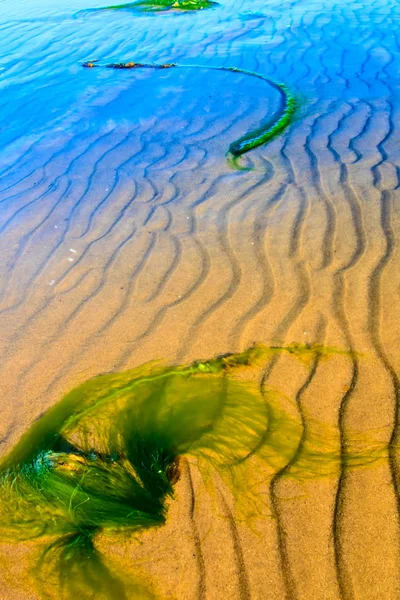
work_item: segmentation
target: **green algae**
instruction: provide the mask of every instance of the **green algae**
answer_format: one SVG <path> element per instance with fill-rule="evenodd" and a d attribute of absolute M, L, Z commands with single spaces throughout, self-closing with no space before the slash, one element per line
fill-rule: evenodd
<path fill-rule="evenodd" d="M 205 66 L 193 64 L 179 65 L 175 63 L 167 63 L 163 64 L 151 63 L 143 63 L 133 62 L 100 64 L 97 60 L 84 62 L 82 66 L 90 68 L 97 67 L 101 67 L 119 69 L 127 69 L 150 68 L 154 69 L 177 68 L 190 68 L 199 69 L 201 68 L 239 73 L 260 79 L 264 81 L 277 90 L 280 96 L 280 105 L 272 120 L 249 132 L 230 144 L 227 154 L 228 163 L 234 168 L 241 170 L 250 170 L 240 165 L 238 161 L 242 155 L 256 148 L 269 142 L 282 133 L 290 124 L 297 108 L 297 103 L 294 95 L 285 84 L 276 82 L 261 74 L 235 67 L 227 67 Z"/>
<path fill-rule="evenodd" d="M 218 473 L 237 501 L 237 514 L 246 519 L 266 514 L 265 481 L 290 463 L 298 450 L 304 429 L 294 402 L 277 391 L 260 385 L 260 376 L 267 361 L 279 354 L 301 361 L 300 367 L 307 373 L 312 361 L 348 353 L 338 349 L 315 345 L 292 344 L 288 346 L 255 346 L 242 353 L 170 368 L 156 361 L 123 373 L 111 373 L 94 378 L 73 390 L 32 425 L 16 446 L 0 463 L 0 538 L 12 541 L 42 539 L 46 544 L 35 570 L 42 589 L 56 576 L 58 598 L 126 598 L 153 598 L 155 593 L 144 585 L 139 576 L 132 581 L 107 561 L 96 547 L 96 538 L 101 534 L 135 533 L 149 528 L 162 526 L 167 516 L 168 499 L 173 497 L 174 487 L 180 476 L 180 461 L 187 457 L 195 461 L 206 482 L 212 482 L 212 473 Z M 299 480 L 337 475 L 341 459 L 338 432 L 317 421 L 305 441 L 300 458 L 287 475 Z M 376 447 L 373 453 L 360 437 L 364 450 L 347 461 L 357 467 L 368 465 L 384 456 L 386 449 Z"/>
<path fill-rule="evenodd" d="M 153 593 L 138 581 L 124 582 L 124 575 L 107 562 L 96 548 L 95 539 L 101 533 L 133 532 L 164 524 L 166 516 L 166 501 L 173 493 L 173 486 L 179 475 L 179 457 L 189 453 L 200 455 L 210 453 L 209 462 L 221 465 L 238 460 L 247 450 L 252 434 L 245 434 L 234 439 L 222 424 L 226 418 L 235 423 L 240 418 L 246 419 L 257 427 L 257 412 L 264 411 L 258 399 L 240 383 L 227 379 L 224 375 L 255 360 L 262 350 L 255 348 L 249 352 L 181 367 L 166 367 L 153 362 L 125 373 L 104 375 L 89 381 L 71 392 L 36 422 L 0 464 L 1 538 L 12 542 L 43 538 L 47 543 L 35 571 L 42 588 L 57 573 L 58 581 L 57 588 L 62 598 L 105 598 L 151 598 Z"/>
<path fill-rule="evenodd" d="M 234 159 L 259 146 L 267 143 L 273 139 L 287 128 L 291 121 L 297 107 L 296 100 L 293 94 L 285 84 L 273 81 L 257 73 L 234 68 L 229 68 L 234 72 L 241 72 L 261 79 L 267 82 L 278 90 L 282 98 L 281 106 L 277 115 L 275 115 L 274 120 L 246 134 L 234 142 L 229 146 L 228 155 Z"/>
<path fill-rule="evenodd" d="M 108 6 L 93 10 L 116 10 L 120 9 L 146 13 L 172 11 L 184 12 L 189 11 L 196 11 L 215 7 L 219 3 L 209 0 L 139 0 L 135 2 Z"/>

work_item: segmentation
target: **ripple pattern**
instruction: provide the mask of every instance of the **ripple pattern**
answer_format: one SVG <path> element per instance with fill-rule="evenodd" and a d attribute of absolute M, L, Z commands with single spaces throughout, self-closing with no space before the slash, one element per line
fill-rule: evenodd
<path fill-rule="evenodd" d="M 95 0 L 31 3 L 25 8 L 10 0 L 1 0 L 0 98 L 0 320 L 1 368 L 0 439 L 4 453 L 32 423 L 67 390 L 99 373 L 129 368 L 158 357 L 175 363 L 243 349 L 257 341 L 280 345 L 296 342 L 326 344 L 349 352 L 305 365 L 279 354 L 269 360 L 257 385 L 281 390 L 303 431 L 294 454 L 276 471 L 259 473 L 265 500 L 263 516 L 253 528 L 240 520 L 234 502 L 220 481 L 215 482 L 216 495 L 210 497 L 195 464 L 185 464 L 166 528 L 144 534 L 143 544 L 127 543 L 124 556 L 138 563 L 167 598 L 209 600 L 315 600 L 394 600 L 400 598 L 400 437 L 399 289 L 400 182 L 398 57 L 400 47 L 398 3 L 392 0 L 317 2 L 313 0 L 223 1 L 213 10 L 189 14 L 132 15 L 124 11 L 83 12 L 100 5 Z M 278 111 L 280 98 L 276 90 L 244 75 L 207 69 L 211 65 L 253 71 L 287 84 L 299 100 L 299 109 L 289 130 L 245 157 L 250 171 L 233 171 L 225 162 L 226 147 Z M 321 420 L 333 427 L 341 462 L 334 478 L 300 481 L 294 477 Z M 121 72 L 82 69 L 79 64 L 92 58 L 117 62 L 134 56 L 138 61 L 204 65 L 205 69 Z M 357 430 L 390 450 L 374 469 L 351 469 L 346 458 L 364 450 L 351 433 Z M 18 563 L 0 574 L 0 596 L 9 599 L 34 598 L 18 579 Z M 28 545 L 20 554 L 30 558 Z"/>

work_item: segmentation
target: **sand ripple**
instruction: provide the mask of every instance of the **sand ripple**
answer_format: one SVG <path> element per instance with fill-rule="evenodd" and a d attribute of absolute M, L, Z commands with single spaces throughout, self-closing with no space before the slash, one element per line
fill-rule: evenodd
<path fill-rule="evenodd" d="M 166 528 L 123 550 L 163 589 L 166 598 L 189 599 L 400 599 L 400 466 L 398 458 L 400 391 L 397 343 L 399 338 L 399 174 L 397 58 L 400 42 L 397 32 L 399 9 L 395 2 L 347 3 L 231 1 L 212 11 L 180 16 L 134 16 L 124 11 L 75 15 L 80 9 L 96 7 L 95 1 L 21 7 L 10 0 L 3 0 L 0 18 L 1 46 L 0 225 L 1 437 L 4 451 L 13 445 L 28 425 L 70 388 L 99 373 L 125 369 L 158 357 L 180 362 L 243 349 L 258 340 L 268 344 L 311 343 L 328 344 L 350 352 L 305 366 L 278 355 L 265 365 L 260 385 L 271 386 L 296 401 L 296 415 L 304 431 L 292 460 L 265 481 L 265 500 L 270 516 L 254 530 L 236 518 L 234 502 L 222 485 L 210 497 L 195 467 L 186 465 Z M 228 145 L 277 109 L 279 94 L 244 76 L 206 70 L 123 73 L 81 69 L 80 63 L 91 58 L 231 66 L 256 71 L 287 84 L 301 102 L 296 120 L 282 136 L 247 155 L 252 171 L 234 172 L 224 160 Z M 317 420 L 335 427 L 342 463 L 335 478 L 301 481 L 289 476 L 301 461 Z M 388 457 L 373 469 L 350 470 L 345 458 L 358 450 L 351 435 L 355 428 L 389 447 Z M 29 548 L 19 549 L 21 560 L 6 568 L 0 586 L 4 599 L 33 598 L 17 569 L 29 555 Z"/>

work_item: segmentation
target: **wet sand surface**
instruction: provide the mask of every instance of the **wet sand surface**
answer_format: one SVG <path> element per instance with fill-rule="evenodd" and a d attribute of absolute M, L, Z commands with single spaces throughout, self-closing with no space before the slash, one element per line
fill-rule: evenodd
<path fill-rule="evenodd" d="M 9 0 L 2 0 L 0 7 L 1 55 L 0 308 L 1 372 L 0 433 L 2 454 L 12 447 L 33 421 L 71 388 L 102 372 L 120 371 L 157 358 L 173 364 L 243 350 L 256 341 L 267 344 L 316 343 L 351 351 L 309 365 L 280 354 L 265 364 L 259 380 L 293 400 L 303 432 L 296 454 L 278 470 L 264 472 L 265 513 L 255 521 L 242 519 L 228 490 L 216 478 L 210 491 L 193 462 L 185 460 L 165 526 L 118 544 L 104 536 L 99 545 L 128 569 L 139 570 L 158 596 L 165 599 L 388 600 L 400 598 L 400 466 L 398 448 L 400 394 L 399 363 L 399 172 L 398 5 L 394 2 L 250 2 L 221 0 L 221 6 L 201 13 L 138 16 L 126 11 L 75 14 L 96 2 L 27 2 L 22 9 Z M 242 74 L 206 70 L 208 65 L 233 66 L 258 72 L 286 84 L 297 96 L 299 107 L 292 125 L 279 137 L 242 158 L 249 171 L 233 171 L 224 157 L 230 143 L 275 113 L 280 98 L 272 86 Z M 0 599 L 38 598 L 29 570 L 38 544 L 1 545 Z M 330 477 L 290 478 L 318 421 L 334 429 L 336 449 L 343 459 Z M 129 60 L 200 65 L 179 70 L 127 72 L 82 68 L 79 63 L 95 58 L 110 62 Z M 344 458 L 361 450 L 350 433 L 355 431 L 388 450 L 373 468 L 348 469 Z"/>

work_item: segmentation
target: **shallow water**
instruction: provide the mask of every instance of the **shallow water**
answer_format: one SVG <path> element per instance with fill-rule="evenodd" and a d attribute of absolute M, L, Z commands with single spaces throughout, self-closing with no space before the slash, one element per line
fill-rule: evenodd
<path fill-rule="evenodd" d="M 400 398 L 398 342 L 399 253 L 398 168 L 398 5 L 394 2 L 279 2 L 222 0 L 219 7 L 195 13 L 140 15 L 124 10 L 89 12 L 102 4 L 92 0 L 16 2 L 0 0 L 0 112 L 0 290 L 1 372 L 0 435 L 3 453 L 12 448 L 31 423 L 71 388 L 100 373 L 127 369 L 156 358 L 176 363 L 245 349 L 255 341 L 271 344 L 319 343 L 350 351 L 309 367 L 279 355 L 264 365 L 262 380 L 295 402 L 305 433 L 322 421 L 335 430 L 343 458 L 359 450 L 349 432 L 359 430 L 391 450 L 379 468 L 349 472 L 345 462 L 329 480 L 300 482 L 281 476 L 266 484 L 265 501 L 272 518 L 264 520 L 256 533 L 235 518 L 232 498 L 208 498 L 194 466 L 181 480 L 169 525 L 142 543 L 112 550 L 128 563 L 133 557 L 166 598 L 399 599 L 399 500 L 400 472 L 396 449 Z M 299 105 L 291 126 L 271 142 L 247 153 L 241 160 L 247 171 L 233 170 L 225 156 L 231 142 L 273 117 L 280 102 L 275 88 L 243 74 L 208 70 L 209 66 L 235 67 L 257 72 L 289 86 Z M 29 547 L 13 547 L 13 564 L 6 567 L 0 586 L 3 598 L 36 598 L 21 564 L 29 564 Z M 166 71 L 83 69 L 80 63 L 93 59 L 105 62 L 138 61 L 200 66 Z M 213 576 L 217 563 L 222 583 Z"/>

